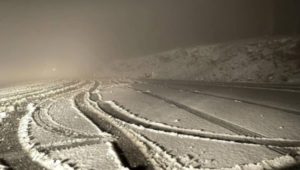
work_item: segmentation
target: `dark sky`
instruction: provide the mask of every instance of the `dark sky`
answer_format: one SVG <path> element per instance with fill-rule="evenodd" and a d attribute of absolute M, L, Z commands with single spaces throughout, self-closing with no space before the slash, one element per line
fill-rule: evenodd
<path fill-rule="evenodd" d="M 300 3 L 295 0 L 286 0 L 281 2 L 269 0 L 101 0 L 1 0 L 0 5 L 0 54 L 2 63 L 19 61 L 23 64 L 32 60 L 43 63 L 46 65 L 54 61 L 75 62 L 85 58 L 89 60 L 107 57 L 116 58 L 141 56 L 179 47 L 187 47 L 193 45 L 244 38 L 281 33 L 296 33 L 299 29 L 299 15 L 295 15 Z M 288 28 L 282 26 L 281 22 L 285 22 Z"/>

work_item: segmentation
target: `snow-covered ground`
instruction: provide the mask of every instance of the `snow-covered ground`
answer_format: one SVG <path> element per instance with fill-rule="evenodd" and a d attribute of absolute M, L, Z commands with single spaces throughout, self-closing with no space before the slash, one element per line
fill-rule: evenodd
<path fill-rule="evenodd" d="M 249 88 L 254 91 L 271 95 L 283 96 L 290 94 L 291 90 L 279 89 L 263 89 L 251 86 L 243 90 L 232 85 L 230 91 L 238 90 L 243 97 L 242 101 L 235 92 L 233 96 L 228 92 L 223 94 L 221 88 L 218 95 L 225 95 L 229 98 L 205 95 L 191 91 L 195 86 L 169 84 L 165 82 L 160 84 L 151 83 L 147 81 L 118 81 L 96 81 L 87 85 L 88 88 L 77 83 L 72 83 L 67 85 L 63 83 L 55 88 L 51 86 L 36 93 L 29 90 L 18 97 L 29 99 L 25 110 L 1 113 L 2 123 L 0 123 L 0 142 L 0 166 L 18 169 L 87 169 L 125 170 L 130 169 L 180 170 L 210 170 L 214 169 L 239 170 L 256 170 L 288 168 L 292 166 L 299 166 L 300 143 L 299 128 L 300 116 L 298 107 L 291 107 L 295 110 L 282 109 L 271 106 L 281 106 L 282 101 L 274 99 L 265 98 L 257 103 L 248 102 L 248 98 L 251 102 L 261 95 L 249 95 Z M 300 91 L 296 89 L 290 100 L 299 98 Z M 258 104 L 268 99 L 267 105 Z M 38 100 L 31 101 L 31 94 Z M 291 106 L 297 105 L 297 102 L 290 102 Z M 13 96 L 8 102 L 15 100 Z M 211 85 L 210 90 L 215 88 Z"/>
<path fill-rule="evenodd" d="M 131 85 L 108 86 L 99 90 L 103 99 L 107 105 L 101 104 L 100 107 L 118 121 L 122 124 L 128 125 L 128 129 L 133 128 L 136 132 L 144 137 L 142 141 L 149 144 L 154 151 L 160 156 L 164 163 L 173 168 L 178 166 L 182 168 L 193 169 L 227 168 L 232 169 L 274 169 L 296 163 L 298 158 L 292 158 L 287 154 L 293 151 L 297 152 L 297 148 L 278 148 L 269 147 L 262 143 L 255 143 L 256 139 L 264 141 L 271 140 L 280 145 L 288 141 L 299 141 L 298 131 L 300 119 L 299 115 L 256 104 L 245 103 L 237 99 L 230 100 L 211 96 L 204 96 L 186 91 L 172 89 L 167 86 L 161 86 L 145 83 L 140 83 Z M 196 132 L 192 134 L 192 128 L 201 130 L 203 137 L 199 137 Z M 234 137 L 243 138 L 245 142 L 239 142 L 233 139 Z M 197 116 L 195 112 L 191 112 L 190 108 L 195 110 L 201 115 Z M 176 105 L 170 103 L 171 100 L 180 104 Z M 223 134 L 223 137 L 217 139 L 213 138 Z M 253 138 L 253 143 L 247 143 Z M 268 90 L 262 91 L 259 93 L 268 92 Z M 248 95 L 242 97 L 246 99 Z M 231 91 L 236 90 L 232 87 Z M 269 102 L 273 103 L 271 98 Z"/>
<path fill-rule="evenodd" d="M 266 38 L 261 38 L 206 45 L 195 46 L 188 48 L 180 48 L 164 52 L 143 57 L 132 58 L 118 61 L 111 67 L 111 71 L 120 77 L 148 78 L 167 79 L 199 80 L 208 81 L 222 81 L 265 82 L 300 82 L 300 46 L 299 37 L 270 37 Z"/>
<path fill-rule="evenodd" d="M 153 100 L 153 98 L 128 88 L 117 87 L 113 87 L 102 91 L 103 100 L 112 100 L 116 101 L 119 105 L 123 106 L 131 111 L 131 114 L 136 114 L 136 116 L 149 120 L 156 122 L 162 123 L 173 126 L 191 129 L 205 130 L 215 132 L 232 134 L 232 132 L 225 129 L 221 127 L 217 126 L 190 113 L 186 111 L 178 109 L 175 105 L 168 104 L 163 101 L 159 100 Z M 136 102 L 132 102 L 133 99 Z"/>
<path fill-rule="evenodd" d="M 280 110 L 272 109 L 257 105 L 231 100 L 210 96 L 198 94 L 171 89 L 165 87 L 150 85 L 146 85 L 146 87 L 142 85 L 135 86 L 142 89 L 147 89 L 151 91 L 151 93 L 159 95 L 178 102 L 196 109 L 201 112 L 207 114 L 214 116 L 233 123 L 242 127 L 245 127 L 258 133 L 272 137 L 290 138 L 295 139 L 300 139 L 300 136 L 298 132 L 300 129 L 299 122 L 300 124 L 300 118 L 299 114 L 293 114 Z"/>

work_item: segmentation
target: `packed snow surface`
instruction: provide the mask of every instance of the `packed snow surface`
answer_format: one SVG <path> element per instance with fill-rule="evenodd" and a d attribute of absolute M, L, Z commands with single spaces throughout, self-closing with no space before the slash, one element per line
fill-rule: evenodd
<path fill-rule="evenodd" d="M 213 169 L 236 170 L 255 170 L 287 168 L 299 164 L 299 154 L 300 138 L 298 133 L 299 129 L 299 115 L 295 106 L 293 111 L 249 102 L 245 91 L 240 94 L 245 94 L 243 100 L 237 96 L 226 93 L 228 98 L 202 94 L 203 90 L 196 92 L 188 87 L 182 89 L 180 85 L 171 87 L 167 83 L 163 85 L 152 84 L 146 81 L 116 80 L 88 82 L 86 87 L 83 82 L 62 82 L 47 86 L 38 84 L 26 87 L 19 93 L 3 93 L 6 97 L 0 103 L 6 111 L 8 107 L 13 107 L 14 112 L 0 112 L 0 132 L 6 135 L 9 130 L 15 135 L 19 149 L 11 151 L 11 147 L 8 141 L 2 142 L 13 138 L 0 136 L 1 150 L 5 152 L 0 154 L 0 168 L 13 168 L 15 164 L 10 161 L 21 161 L 25 169 L 33 169 L 32 163 L 40 169 L 95 169 L 120 170 L 152 168 L 156 170 L 182 170 L 209 170 Z M 291 92 L 272 88 L 272 94 L 285 96 Z M 282 106 L 282 101 L 269 99 L 269 103 L 279 103 L 278 106 Z M 261 93 L 267 94 L 265 90 L 260 90 Z M 296 91 L 292 98 L 297 98 Z M 226 94 L 219 91 L 218 95 Z M 296 103 L 290 102 L 291 107 Z M 18 154 L 18 158 L 13 157 Z M 20 116 L 14 119 L 16 115 Z"/>

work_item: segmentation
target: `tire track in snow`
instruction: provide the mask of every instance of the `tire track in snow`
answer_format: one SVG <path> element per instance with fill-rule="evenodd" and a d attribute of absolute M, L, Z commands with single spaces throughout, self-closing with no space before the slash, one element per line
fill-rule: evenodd
<path fill-rule="evenodd" d="M 58 124 L 52 120 L 50 120 L 40 108 L 37 108 L 35 112 L 33 112 L 32 117 L 33 115 L 33 119 L 37 125 L 44 129 L 53 133 L 58 133 L 56 134 L 62 135 L 67 137 L 82 138 L 96 138 L 101 136 L 95 135 L 90 135 L 85 133 L 81 133 L 68 128 L 66 128 Z"/>
<path fill-rule="evenodd" d="M 130 128 L 129 128 L 127 124 L 124 124 L 124 122 L 115 118 L 104 112 L 98 107 L 95 101 L 93 102 L 87 98 L 84 101 L 88 107 L 90 107 L 94 113 L 95 114 L 99 114 L 102 118 L 107 120 L 110 124 L 112 124 L 117 127 L 127 136 L 128 140 L 132 141 L 137 145 L 139 150 L 143 153 L 149 162 L 149 163 L 145 162 L 145 167 L 129 168 L 132 169 L 178 169 L 187 170 L 190 168 L 186 168 L 181 165 L 177 160 L 177 159 L 172 156 L 159 146 L 154 143 L 154 142 Z M 123 158 L 123 159 L 127 159 L 125 154 Z M 118 142 L 117 144 L 117 148 L 123 149 L 118 146 Z M 124 152 L 117 149 L 117 150 L 124 154 Z"/>
<path fill-rule="evenodd" d="M 277 138 L 279 139 L 273 138 L 267 138 L 259 134 L 238 126 L 217 118 L 211 116 L 201 112 L 201 118 L 203 117 L 213 123 L 223 127 L 243 136 L 236 136 L 230 135 L 196 131 L 179 128 L 175 130 L 173 126 L 165 127 L 159 126 L 156 124 L 150 124 L 147 122 L 140 121 L 128 116 L 125 116 L 109 104 L 104 102 L 98 106 L 108 113 L 117 118 L 121 120 L 125 120 L 125 122 L 129 122 L 137 125 L 145 126 L 143 127 L 156 130 L 160 130 L 168 132 L 173 132 L 181 134 L 185 134 L 189 135 L 215 139 L 219 140 L 232 141 L 243 143 L 249 143 L 263 145 L 267 146 L 267 145 L 283 147 L 289 146 L 293 147 L 300 146 L 300 141 L 296 140 L 288 140 Z M 167 99 L 166 102 L 177 106 L 182 109 L 186 109 L 190 112 L 191 111 L 199 116 L 199 111 L 189 107 Z M 143 92 L 143 93 L 152 95 L 148 92 Z M 166 98 L 159 98 L 164 100 Z M 123 110 L 126 111 L 128 110 Z"/>
<path fill-rule="evenodd" d="M 67 127 L 59 123 L 54 120 L 53 119 L 49 113 L 49 112 L 51 108 L 54 104 L 54 100 L 50 102 L 52 103 L 44 104 L 41 109 L 41 106 L 37 107 L 33 113 L 32 114 L 33 119 L 36 123 L 39 126 L 44 129 L 53 133 L 56 133 L 65 136 L 69 137 L 82 138 L 97 138 L 102 137 L 101 135 L 91 134 L 77 131 L 73 129 Z"/>
<path fill-rule="evenodd" d="M 36 162 L 42 166 L 48 169 L 68 169 L 72 170 L 77 168 L 75 164 L 62 160 L 57 159 L 53 159 L 49 157 L 48 152 L 47 150 L 38 150 L 37 148 L 40 144 L 33 141 L 34 137 L 32 135 L 32 126 L 31 122 L 33 121 L 32 117 L 32 113 L 34 112 L 36 108 L 32 105 L 34 104 L 29 104 L 27 107 L 27 113 L 21 118 L 20 123 L 18 129 L 18 139 L 21 145 L 23 150 L 27 153 L 33 162 Z"/>
<path fill-rule="evenodd" d="M 8 91 L 10 91 L 5 94 L 0 94 L 0 98 L 13 98 L 17 96 L 23 96 L 29 93 L 31 93 L 43 90 L 44 89 L 50 89 L 56 87 L 57 87 L 63 83 L 69 83 L 66 81 L 53 81 L 55 82 L 47 83 L 38 83 L 31 85 L 26 86 L 26 84 L 23 89 L 23 86 L 22 86 L 18 88 L 11 89 L 7 89 Z M 0 89 L 0 91 L 2 90 L 6 90 L 5 89 Z"/>
<path fill-rule="evenodd" d="M 32 112 L 32 117 L 36 124 L 42 128 L 53 133 L 57 133 L 61 135 L 70 137 L 89 138 L 97 138 L 100 136 L 96 135 L 91 135 L 87 133 L 78 132 L 64 126 L 54 121 L 48 113 L 49 112 L 49 108 L 52 106 L 53 102 L 51 102 L 47 109 L 41 109 L 41 107 L 37 107 L 33 113 Z M 83 87 L 81 86 L 85 84 L 85 83 L 79 86 L 79 87 L 68 89 L 65 91 L 54 94 L 54 95 L 58 95 L 67 93 L 66 91 L 71 91 L 75 90 L 77 88 Z M 63 89 L 65 88 L 60 88 Z"/>
<path fill-rule="evenodd" d="M 31 127 L 32 120 L 32 116 L 27 116 L 33 114 L 28 110 L 28 106 L 32 106 L 35 104 L 31 103 L 27 106 L 27 108 L 18 113 L 17 111 L 12 114 L 17 114 L 21 119 L 19 122 L 19 118 L 12 122 L 7 128 L 12 128 L 13 132 L 15 132 L 13 127 L 10 126 L 15 126 L 18 130 L 16 137 L 17 137 L 15 142 L 21 145 L 16 148 L 12 148 L 11 152 L 7 152 L 0 155 L 1 158 L 4 155 L 5 160 L 7 160 L 11 163 L 12 162 L 19 161 L 17 162 L 23 161 L 21 166 L 21 164 L 16 165 L 15 163 L 11 164 L 13 168 L 17 168 L 16 167 L 25 169 L 29 167 L 33 168 L 37 168 L 44 169 L 35 163 L 38 159 L 43 160 L 47 157 L 44 152 L 38 152 L 35 148 L 40 145 L 34 141 L 34 136 L 32 136 L 32 125 Z M 35 101 L 40 105 L 46 101 L 44 99 L 48 97 L 52 99 L 56 98 L 62 95 L 67 95 L 71 92 L 75 92 L 81 90 L 82 86 L 75 85 L 71 90 L 68 85 L 68 87 L 62 87 L 54 91 L 50 91 L 46 89 L 45 93 L 43 93 L 42 97 L 36 96 L 34 97 L 39 97 L 39 101 Z M 26 120 L 22 121 L 24 116 Z M 26 110 L 29 112 L 25 113 L 25 111 Z M 17 122 L 15 125 L 13 122 Z M 56 168 L 53 165 L 52 168 Z M 26 114 L 25 116 L 22 114 Z M 30 166 L 35 165 L 32 167 Z M 26 105 L 23 106 L 26 107 Z M 56 160 L 51 160 L 54 161 Z"/>
<path fill-rule="evenodd" d="M 67 150 L 75 148 L 79 148 L 87 146 L 91 146 L 97 144 L 103 144 L 107 145 L 107 142 L 110 142 L 116 140 L 109 136 L 91 135 L 86 136 L 85 134 L 79 134 L 78 139 L 77 136 L 78 133 L 74 132 L 76 133 L 74 138 L 74 133 L 70 135 L 72 139 L 66 140 L 60 140 L 62 141 L 46 144 L 41 144 L 37 141 L 33 140 L 34 139 L 33 135 L 28 138 L 31 139 L 33 144 L 32 144 L 37 152 L 41 153 L 49 157 L 50 161 L 51 160 L 57 161 L 57 158 L 52 158 L 51 153 L 55 151 L 56 152 L 63 152 Z M 35 110 L 31 113 L 30 117 L 34 122 L 38 122 L 33 118 L 41 119 L 38 121 L 43 121 L 45 121 L 40 123 L 43 123 L 48 122 L 45 124 L 39 125 L 40 127 L 48 129 L 50 132 L 54 132 L 55 133 L 53 130 L 53 125 L 58 125 L 59 127 L 55 127 L 58 128 L 62 128 L 58 131 L 61 135 L 66 136 L 66 134 L 69 129 L 69 128 L 65 129 L 60 127 L 60 126 L 60 124 L 50 121 L 54 121 L 50 117 L 50 115 L 47 115 L 49 107 L 49 105 L 53 104 L 53 102 L 51 103 L 46 103 L 42 104 L 43 107 L 47 107 L 44 110 L 44 116 L 49 116 L 47 117 L 41 118 L 41 113 L 40 115 L 41 109 L 38 107 L 36 107 Z M 73 158 L 67 159 L 62 159 L 58 158 L 58 162 L 59 162 L 64 165 L 68 165 L 72 167 L 74 168 L 72 169 L 81 169 L 80 164 L 72 159 Z M 31 126 L 31 122 L 29 122 L 27 126 Z M 29 134 L 33 134 L 32 133 L 29 129 Z M 48 118 L 52 120 L 44 120 Z M 34 115 L 31 114 L 36 114 Z"/>
<path fill-rule="evenodd" d="M 41 100 L 47 98 L 48 98 L 62 94 L 63 94 L 74 91 L 83 87 L 89 83 L 87 82 L 74 81 L 70 82 L 54 86 L 49 89 L 44 89 L 40 91 L 31 93 L 31 92 L 26 93 L 26 95 L 22 96 L 18 96 L 11 99 L 7 99 L 4 101 L 0 102 L 0 105 L 3 106 L 8 106 L 13 104 L 17 101 L 22 100 L 28 100 L 32 101 L 37 100 Z"/>
<path fill-rule="evenodd" d="M 132 124 L 137 126 L 141 126 L 144 128 L 146 128 L 157 131 L 169 132 L 170 133 L 175 133 L 183 135 L 194 136 L 203 138 L 207 138 L 225 141 L 233 141 L 239 143 L 251 144 L 266 145 L 282 147 L 286 147 L 288 146 L 293 147 L 300 146 L 300 141 L 296 140 L 286 140 L 279 138 L 272 138 L 256 137 L 241 135 L 236 135 L 222 134 L 190 129 L 185 129 L 167 125 L 159 123 L 154 122 L 154 123 L 145 122 L 125 115 L 121 112 L 127 112 L 127 110 L 125 110 L 115 104 L 114 102 L 103 102 L 99 104 L 99 106 L 102 110 L 109 114 L 113 117 L 124 122 Z M 119 108 L 117 109 L 116 110 L 116 105 Z"/>
<path fill-rule="evenodd" d="M 114 141 L 114 139 L 105 137 L 107 138 L 100 139 L 102 138 L 81 138 L 81 140 L 80 141 L 76 140 L 65 141 L 61 141 L 58 143 L 52 143 L 48 145 L 41 145 L 37 147 L 37 149 L 48 150 L 59 150 L 57 151 L 68 149 L 79 147 L 87 146 L 97 144 L 102 144 L 106 142 L 110 142 Z"/>
<path fill-rule="evenodd" d="M 165 84 L 169 83 L 173 83 L 181 85 L 187 85 L 187 84 L 203 86 L 210 86 L 229 87 L 251 89 L 260 90 L 279 91 L 293 92 L 300 93 L 300 84 L 274 84 L 254 83 L 230 83 L 212 82 L 214 83 L 207 82 L 203 82 L 188 80 L 172 80 L 154 79 L 142 79 L 143 82 L 157 83 L 161 83 Z M 138 82 L 139 80 L 135 81 Z"/>
<path fill-rule="evenodd" d="M 55 166 L 65 165 L 73 169 L 80 168 L 75 163 L 68 161 L 68 159 L 64 160 L 52 158 L 48 157 L 49 151 L 50 149 L 56 150 L 60 150 L 85 146 L 109 142 L 115 139 L 109 138 L 102 139 L 97 136 L 96 137 L 89 135 L 87 136 L 80 136 L 81 141 L 77 139 L 59 142 L 52 145 L 42 145 L 37 142 L 39 141 L 34 141 L 34 136 L 32 136 L 31 123 L 33 122 L 40 123 L 39 126 L 43 128 L 47 128 L 53 132 L 53 128 L 58 131 L 62 133 L 72 129 L 68 128 L 64 128 L 61 124 L 56 124 L 48 114 L 47 109 L 41 116 L 41 110 L 36 108 L 21 119 L 23 123 L 21 127 L 18 131 L 20 140 L 23 145 L 23 149 L 30 154 L 32 161 L 37 162 L 43 166 L 49 168 L 49 169 L 56 168 Z M 78 90 L 78 85 L 75 86 L 70 88 L 68 87 L 64 87 L 57 89 L 54 91 L 49 92 L 50 95 L 48 95 L 48 90 L 46 88 L 45 93 L 41 94 L 41 97 L 35 93 L 34 97 L 39 99 L 44 98 L 55 98 L 63 94 L 67 94 L 69 92 L 74 92 L 74 90 Z M 41 103 L 40 100 L 38 106 L 42 106 L 43 100 Z M 79 134 L 76 131 L 75 134 Z M 51 165 L 53 162 L 55 165 Z M 87 135 L 83 133 L 82 135 Z"/>
<path fill-rule="evenodd" d="M 29 142 L 31 148 L 29 152 L 34 152 L 32 156 L 32 161 L 37 161 L 45 167 L 49 166 L 47 162 L 45 165 L 45 160 L 50 163 L 54 162 L 56 166 L 51 166 L 50 170 L 51 169 L 61 165 L 66 166 L 70 166 L 67 168 L 76 169 L 80 168 L 72 161 L 68 159 L 62 160 L 53 159 L 49 157 L 49 153 L 51 149 L 55 150 L 59 150 L 66 149 L 74 147 L 86 146 L 102 142 L 105 142 L 105 140 L 101 140 L 99 137 L 85 136 L 79 136 L 83 138 L 76 138 L 69 140 L 64 140 L 59 142 L 42 145 L 37 141 L 34 141 L 35 137 L 32 134 L 32 125 L 33 121 L 40 127 L 49 131 L 53 133 L 53 125 L 58 125 L 56 130 L 60 128 L 59 132 L 61 132 L 61 135 L 65 136 L 65 132 L 70 129 L 67 129 L 61 128 L 61 126 L 53 122 L 51 118 L 49 120 L 50 114 L 47 118 L 48 109 L 50 108 L 44 110 L 43 117 L 40 113 L 41 111 L 40 107 L 43 106 L 45 107 L 48 106 L 46 101 L 42 101 L 42 102 L 38 104 L 39 106 L 34 108 L 34 110 L 29 112 L 25 117 L 28 117 L 27 125 L 24 124 L 24 127 L 27 126 L 27 130 L 21 127 L 22 131 L 28 131 L 26 137 Z M 83 87 L 85 83 L 83 85 L 77 86 L 73 88 L 63 88 L 56 93 L 51 94 L 52 98 L 55 98 L 59 96 L 68 94 L 69 92 L 73 92 Z"/>
<path fill-rule="evenodd" d="M 127 136 L 124 132 L 125 129 L 121 129 L 124 127 L 120 127 L 115 125 L 110 122 L 105 118 L 102 117 L 91 109 L 91 106 L 87 106 L 85 97 L 86 93 L 81 93 L 75 97 L 75 103 L 78 109 L 83 113 L 95 124 L 102 130 L 103 130 L 117 137 L 117 139 L 113 144 L 114 147 L 117 152 L 118 150 L 118 157 L 121 159 L 122 163 L 131 169 L 147 169 L 151 170 L 154 169 L 145 156 L 140 150 L 140 149 L 134 141 Z"/>
<path fill-rule="evenodd" d="M 168 134 L 168 132 L 157 130 L 148 127 L 144 127 L 141 125 L 135 124 L 135 123 L 124 120 L 117 116 L 124 115 L 124 113 L 120 113 L 123 111 L 128 111 L 121 108 L 117 108 L 116 110 L 116 104 L 115 107 L 108 107 L 113 110 L 111 111 L 113 112 L 109 112 L 101 107 L 99 107 L 109 115 L 109 119 L 113 120 L 119 123 L 123 129 L 127 131 L 131 131 L 131 127 L 135 128 L 147 129 L 151 130 L 155 132 L 156 131 L 159 133 L 163 133 Z M 152 152 L 158 153 L 152 158 L 155 159 L 154 164 L 156 165 L 155 161 L 157 161 L 156 157 L 157 158 L 159 158 L 160 162 L 158 165 L 160 165 L 164 167 L 166 167 L 162 169 L 167 169 L 171 167 L 167 165 L 170 160 L 166 158 L 172 159 L 172 156 L 168 155 L 160 155 L 161 154 L 158 150 L 154 149 L 156 151 L 150 151 L 153 149 L 151 144 L 149 155 L 150 156 Z M 113 103 L 114 102 L 105 102 L 97 101 L 98 105 L 103 105 L 107 104 L 109 105 Z M 251 165 L 259 167 L 263 167 L 266 165 L 259 163 L 255 164 L 251 164 Z M 125 117 L 130 118 L 135 117 L 132 115 L 125 114 Z M 178 168 L 180 169 L 184 169 L 186 170 L 191 168 L 186 167 L 182 167 L 183 165 Z M 175 159 L 171 160 L 171 165 L 177 162 Z M 146 144 L 149 144 L 149 141 L 144 139 L 143 142 L 146 142 Z M 225 138 L 225 141 L 235 142 L 237 141 L 231 140 L 226 140 Z M 184 136 L 180 136 L 183 137 L 188 137 L 187 134 L 183 133 Z M 171 131 L 170 135 L 174 135 L 174 131 Z M 250 138 L 254 139 L 256 138 L 250 137 L 242 137 L 245 138 Z M 249 144 L 249 142 L 243 142 L 241 143 Z M 166 152 L 167 151 L 162 150 L 162 154 Z M 205 137 L 206 138 L 213 139 L 215 138 L 210 138 L 206 136 Z M 278 140 L 280 141 L 282 139 L 275 139 L 273 140 Z M 264 143 L 263 144 L 259 144 L 260 145 L 266 146 Z M 110 113 L 114 112 L 114 115 L 110 114 Z M 190 135 L 188 136 L 192 137 L 196 136 Z M 271 140 L 267 138 L 263 140 Z M 255 142 L 252 144 L 257 144 L 259 143 Z M 294 160 L 294 158 L 290 157 L 290 159 Z M 230 136 L 233 137 L 239 137 L 237 136 Z M 281 157 L 277 159 L 281 159 L 283 157 Z M 137 134 L 135 135 L 139 135 L 138 131 Z M 163 156 L 159 157 L 157 155 Z M 245 165 L 246 168 L 248 166 L 246 165 Z M 243 167 L 244 166 L 239 166 L 239 167 Z M 96 108 L 94 105 L 92 106 Z M 260 139 L 258 138 L 258 140 L 262 140 Z M 210 135 L 212 134 L 207 134 Z M 294 142 L 296 141 L 291 141 Z"/>
<path fill-rule="evenodd" d="M 97 134 L 93 134 L 86 132 L 81 131 L 73 129 L 74 128 L 67 127 L 64 125 L 56 121 L 53 117 L 53 113 L 51 114 L 50 115 L 50 110 L 53 108 L 56 101 L 50 104 L 47 109 L 44 110 L 43 114 L 39 114 L 42 115 L 44 115 L 46 118 L 46 120 L 49 120 L 49 124 L 47 125 L 50 125 L 55 128 L 60 129 L 63 131 L 72 133 L 81 137 L 90 138 L 95 138 L 102 137 L 102 136 Z M 89 119 L 85 119 L 91 124 L 93 124 Z M 86 118 L 85 115 L 82 114 L 82 119 Z M 80 113 L 79 109 L 77 115 L 80 116 L 81 112 Z M 99 133 L 100 132 L 101 134 L 101 131 L 97 132 Z M 74 98 L 73 101 L 74 103 Z M 97 129 L 97 126 L 96 127 Z"/>
<path fill-rule="evenodd" d="M 69 82 L 69 85 L 66 86 L 58 85 L 50 89 L 44 89 L 44 90 L 37 93 L 27 93 L 26 96 L 16 96 L 18 97 L 12 99 L 8 99 L 4 101 L 0 102 L 0 112 L 15 110 L 17 110 L 17 112 L 20 105 L 22 110 L 26 103 L 32 102 L 31 103 L 39 102 L 44 99 L 53 97 L 58 96 L 62 94 L 67 94 L 65 93 L 73 92 L 87 85 L 87 82 L 81 82 L 77 81 L 78 83 L 74 82 L 76 83 Z"/>
<path fill-rule="evenodd" d="M 11 96 L 6 99 L 2 99 L 1 104 L 2 105 L 6 105 L 7 103 L 11 103 L 12 101 L 16 101 L 21 99 L 30 97 L 31 96 L 38 96 L 42 94 L 46 93 L 53 90 L 54 91 L 64 87 L 66 87 L 80 83 L 77 81 L 73 81 L 71 82 L 64 83 L 58 84 L 54 84 L 54 85 L 49 87 L 45 87 L 40 89 L 29 91 L 26 92 L 21 94 Z"/>
<path fill-rule="evenodd" d="M 95 91 L 99 86 L 100 85 L 99 81 L 96 80 L 94 83 L 94 86 L 93 84 L 92 88 L 89 89 L 89 93 L 91 93 Z"/>
<path fill-rule="evenodd" d="M 249 104 L 259 106 L 264 107 L 281 111 L 297 115 L 300 115 L 300 111 L 293 110 L 275 106 L 259 103 L 243 99 L 238 99 L 226 96 L 219 95 L 211 93 L 203 92 L 201 90 L 197 90 L 183 89 L 172 86 L 166 84 L 162 85 L 164 86 L 156 84 L 152 84 L 160 87 L 167 88 L 179 91 L 184 91 L 190 93 L 199 94 L 214 97 L 224 99 L 231 101 L 240 101 L 240 102 Z"/>
<path fill-rule="evenodd" d="M 174 101 L 164 97 L 145 91 L 141 91 L 142 93 L 153 97 L 164 101 L 167 103 L 172 104 L 179 108 L 187 111 L 208 121 L 231 131 L 239 135 L 240 135 L 257 138 L 254 140 L 250 140 L 245 138 L 245 141 L 238 140 L 234 140 L 234 141 L 243 143 L 247 142 L 255 144 L 265 145 L 267 148 L 271 150 L 284 155 L 289 154 L 296 155 L 295 151 L 289 149 L 281 148 L 270 147 L 269 145 L 277 146 L 281 147 L 296 146 L 300 146 L 300 141 L 295 140 L 291 143 L 287 140 L 267 141 L 259 141 L 259 138 L 264 139 L 271 139 L 255 132 L 253 132 L 247 129 L 221 119 L 203 112 L 201 112 L 195 109 L 183 104 Z M 133 90 L 140 91 L 139 89 L 132 88 Z"/>

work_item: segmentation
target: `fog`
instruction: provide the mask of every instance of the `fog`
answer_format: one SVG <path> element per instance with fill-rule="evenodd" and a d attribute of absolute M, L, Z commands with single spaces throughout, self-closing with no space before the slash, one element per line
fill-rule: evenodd
<path fill-rule="evenodd" d="M 11 0 L 7 1 L 0 1 L 0 57 L 1 77 L 6 78 L 13 74 L 21 77 L 38 74 L 42 76 L 54 74 L 72 73 L 78 74 L 93 71 L 108 65 L 114 60 L 139 57 L 175 48 L 240 39 L 273 35 L 292 34 L 298 34 L 300 30 L 299 13 L 300 2 L 296 0 L 278 1 L 267 0 L 263 1 L 259 0 L 165 0 L 124 0 L 120 1 L 112 0 L 68 0 L 29 0 L 25 1 Z"/>

